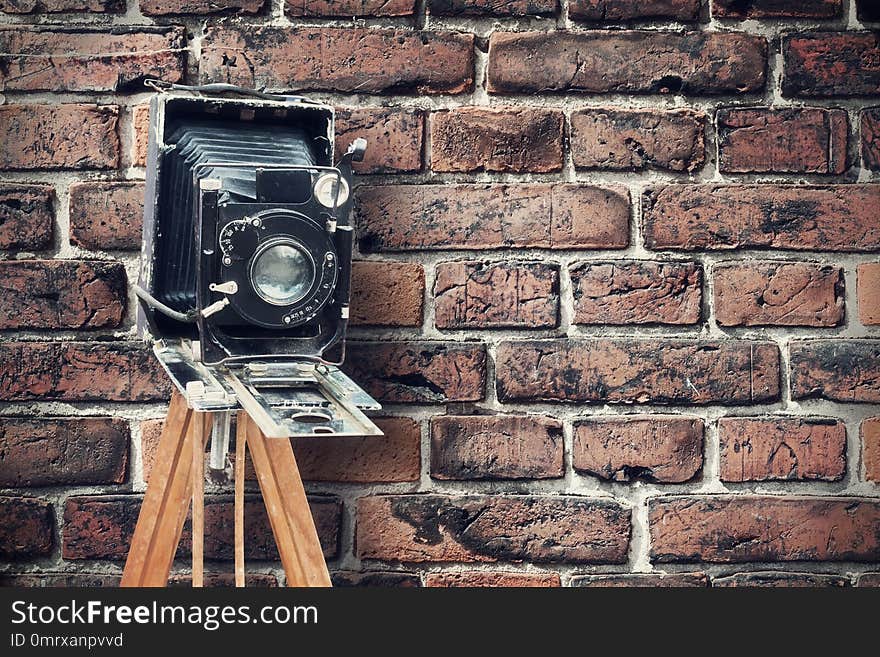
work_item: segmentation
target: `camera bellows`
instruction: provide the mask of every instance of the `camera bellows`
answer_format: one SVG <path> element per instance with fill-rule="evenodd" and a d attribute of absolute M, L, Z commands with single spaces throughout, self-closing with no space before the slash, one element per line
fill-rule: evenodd
<path fill-rule="evenodd" d="M 218 201 L 222 205 L 229 203 L 256 203 L 262 201 L 256 171 L 262 166 L 315 166 L 318 149 L 303 129 L 281 125 L 258 125 L 220 121 L 182 121 L 171 128 L 162 157 L 161 186 L 165 192 L 160 199 L 158 232 L 164 236 L 157 244 L 156 259 L 164 265 L 155 272 L 155 296 L 168 306 L 181 312 L 188 312 L 196 307 L 196 247 L 193 216 L 199 209 L 198 180 L 209 179 L 219 181 Z M 311 196 L 311 178 L 306 174 L 303 179 L 291 185 L 288 177 L 285 189 L 279 191 L 287 202 L 302 202 Z"/>

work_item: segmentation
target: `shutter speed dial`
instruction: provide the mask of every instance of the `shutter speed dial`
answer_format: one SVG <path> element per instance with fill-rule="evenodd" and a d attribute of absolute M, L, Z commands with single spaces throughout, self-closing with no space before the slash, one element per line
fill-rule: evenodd
<path fill-rule="evenodd" d="M 262 227 L 262 221 L 258 218 L 245 218 L 230 222 L 222 230 L 219 237 L 219 243 L 223 256 L 222 260 L 224 265 L 229 266 L 234 261 L 238 261 L 249 258 L 258 246 L 260 239 L 260 231 Z"/>

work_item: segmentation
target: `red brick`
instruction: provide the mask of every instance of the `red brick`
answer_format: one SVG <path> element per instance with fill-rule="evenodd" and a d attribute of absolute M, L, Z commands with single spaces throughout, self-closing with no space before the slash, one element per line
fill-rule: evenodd
<path fill-rule="evenodd" d="M 83 104 L 64 104 L 60 105 L 0 105 L 0 169 L 103 169 L 116 167 L 119 160 L 119 143 L 116 131 L 118 108 L 114 106 L 99 106 Z M 76 135 L 76 139 L 70 139 L 71 135 Z"/>
<path fill-rule="evenodd" d="M 687 22 L 700 20 L 702 12 L 701 0 L 572 0 L 569 6 L 569 15 L 572 19 L 595 22 L 664 19 L 669 19 Z"/>
<path fill-rule="evenodd" d="M 0 418 L 0 487 L 23 487 L 57 485 L 116 484 L 126 481 L 129 444 L 128 423 L 120 419 L 95 417 L 89 418 Z"/>
<path fill-rule="evenodd" d="M 0 249 L 17 250 L 40 250 L 51 246 L 54 229 L 54 212 L 52 204 L 53 187 L 41 185 L 24 185 L 7 183 L 0 185 Z"/>
<path fill-rule="evenodd" d="M 612 262 L 588 261 L 572 265 L 570 271 L 574 301 L 574 324 L 626 325 L 631 324 L 662 324 L 685 325 L 699 322 L 701 314 L 703 268 L 695 263 L 664 262 L 621 260 Z"/>
<path fill-rule="evenodd" d="M 860 430 L 860 434 L 862 446 L 862 458 L 865 470 L 865 479 L 869 481 L 880 483 L 880 417 L 865 418 L 861 423 Z"/>
<path fill-rule="evenodd" d="M 422 322 L 422 309 L 425 284 L 423 267 L 419 264 L 413 263 L 358 261 L 353 263 L 352 276 L 351 306 L 350 315 L 352 324 L 358 326 L 420 326 Z"/>
<path fill-rule="evenodd" d="M 141 246 L 144 199 L 144 184 L 140 182 L 105 182 L 83 182 L 75 183 L 70 186 L 70 227 L 72 243 L 84 248 L 95 250 L 138 250 Z"/>
<path fill-rule="evenodd" d="M 839 96 L 872 95 L 880 94 L 880 35 L 873 32 L 812 32 L 784 36 L 782 42 L 782 52 L 784 60 L 782 89 L 784 96 L 798 96 L 830 97 Z"/>
<path fill-rule="evenodd" d="M 0 329 L 37 328 L 88 329 L 119 327 L 124 315 L 127 292 L 126 274 L 122 263 L 114 262 L 57 260 L 17 260 L 13 261 L 0 261 Z"/>
<path fill-rule="evenodd" d="M 880 573 L 862 573 L 858 578 L 857 587 L 880 587 Z"/>
<path fill-rule="evenodd" d="M 299 17 L 384 17 L 409 16 L 415 14 L 415 0 L 285 0 L 285 15 Z"/>
<path fill-rule="evenodd" d="M 181 81 L 185 64 L 186 39 L 183 28 L 171 27 L 150 28 L 146 27 L 119 28 L 103 31 L 88 28 L 62 29 L 29 25 L 24 29 L 12 26 L 0 27 L 0 53 L 14 54 L 0 57 L 5 64 L 0 69 L 0 91 L 112 91 L 141 90 L 143 78 L 155 78 L 173 82 Z M 69 134 L 57 136 L 67 140 Z"/>
<path fill-rule="evenodd" d="M 355 138 L 362 137 L 367 139 L 368 145 L 364 160 L 354 164 L 354 169 L 357 173 L 366 174 L 416 172 L 422 169 L 422 151 L 424 135 L 424 115 L 420 110 L 383 108 L 338 108 L 336 114 L 336 153 L 338 158 L 344 152 Z"/>
<path fill-rule="evenodd" d="M 794 399 L 820 397 L 836 401 L 876 403 L 880 402 L 880 340 L 818 340 L 794 341 L 790 343 L 791 393 Z"/>
<path fill-rule="evenodd" d="M 125 0 L 0 0 L 0 12 L 11 14 L 30 14 L 83 12 L 98 13 L 121 13 L 125 11 Z"/>
<path fill-rule="evenodd" d="M 435 304 L 435 324 L 439 329 L 480 328 L 531 328 L 554 327 L 558 324 L 559 290 L 559 274 L 557 266 L 543 263 L 523 263 L 511 262 L 491 263 L 468 261 L 438 263 L 434 290 Z"/>
<path fill-rule="evenodd" d="M 144 167 L 146 163 L 149 135 L 149 105 L 141 105 L 132 109 L 132 128 L 133 134 L 132 138 L 131 159 L 133 166 Z"/>
<path fill-rule="evenodd" d="M 463 16 L 531 16 L 550 15 L 555 13 L 557 6 L 557 0 L 426 0 L 430 15 L 458 17 Z"/>
<path fill-rule="evenodd" d="M 563 448 L 562 422 L 548 417 L 536 416 L 437 416 L 431 420 L 431 476 L 436 479 L 468 480 L 489 479 L 529 479 L 558 478 L 563 476 Z"/>
<path fill-rule="evenodd" d="M 170 392 L 170 384 L 151 351 L 139 343 L 127 342 L 101 343 L 69 342 L 10 342 L 0 343 L 0 398 L 7 401 L 48 400 L 79 401 L 166 401 Z"/>
<path fill-rule="evenodd" d="M 857 287 L 859 318 L 863 325 L 880 325 L 880 262 L 860 264 L 857 269 Z"/>
<path fill-rule="evenodd" d="M 759 588 L 770 587 L 799 588 L 838 587 L 849 586 L 849 579 L 843 576 L 812 573 L 784 572 L 766 571 L 768 572 L 755 572 L 739 573 L 727 576 L 713 578 L 712 587 L 736 587 Z"/>
<path fill-rule="evenodd" d="M 756 92 L 764 88 L 766 76 L 767 44 L 763 37 L 732 32 L 596 31 L 587 32 L 493 32 L 489 42 L 488 90 L 493 93 L 545 93 L 549 91 L 581 91 L 591 93 L 679 93 L 694 95 Z"/>
<path fill-rule="evenodd" d="M 719 147 L 719 170 L 726 172 L 744 173 L 757 172 L 785 172 L 829 174 L 842 174 L 847 167 L 848 120 L 846 111 L 841 109 L 795 108 L 778 109 L 770 108 L 748 108 L 744 109 L 722 109 L 717 112 Z"/>
<path fill-rule="evenodd" d="M 880 185 L 841 185 L 819 186 L 784 185 L 710 185 L 672 185 L 648 191 L 643 200 L 643 224 L 647 248 L 700 249 L 767 248 L 799 250 L 850 251 L 880 251 L 880 224 L 876 219 L 876 209 L 880 203 Z"/>
<path fill-rule="evenodd" d="M 50 503 L 31 498 L 4 496 L 0 496 L 0 516 L 4 520 L 0 525 L 0 557 L 7 559 L 16 559 L 50 554 L 54 544 L 54 523 L 52 507 Z"/>
<path fill-rule="evenodd" d="M 209 27 L 202 43 L 200 71 L 202 82 L 228 82 L 248 87 L 265 87 L 269 90 L 333 90 L 343 92 L 373 93 L 385 91 L 427 93 L 462 93 L 472 89 L 474 71 L 473 34 L 365 28 L 284 28 L 247 26 L 247 28 Z"/>
<path fill-rule="evenodd" d="M 557 587 L 561 586 L 559 573 L 551 573 L 495 571 L 474 571 L 462 571 L 427 573 L 425 577 L 426 587 L 447 588 L 457 587 L 476 588 L 492 588 L 507 587 L 520 588 L 527 587 L 532 588 Z"/>
<path fill-rule="evenodd" d="M 739 0 L 712 0 L 712 15 L 719 18 L 745 19 L 764 18 L 807 18 L 826 19 L 840 17 L 842 13 L 842 0 L 750 0 L 746 2 Z"/>
<path fill-rule="evenodd" d="M 139 0 L 140 12 L 149 16 L 155 16 L 189 14 L 211 14 L 223 12 L 228 13 L 257 14 L 264 6 L 266 0 L 211 0 L 211 2 L 204 2 L 204 0 Z"/>
<path fill-rule="evenodd" d="M 482 344 L 464 343 L 416 342 L 383 342 L 379 343 L 349 342 L 345 368 L 349 375 L 379 401 L 396 402 L 414 402 L 477 401 L 483 399 L 485 386 L 485 350 Z"/>
<path fill-rule="evenodd" d="M 379 587 L 416 588 L 421 587 L 421 580 L 417 574 L 399 571 L 369 571 L 365 572 L 345 571 L 330 572 L 332 581 L 334 587 Z"/>
<path fill-rule="evenodd" d="M 626 573 L 620 574 L 578 576 L 573 578 L 570 585 L 575 587 L 628 588 L 704 588 L 708 586 L 708 577 L 703 573 Z"/>
<path fill-rule="evenodd" d="M 92 588 L 119 587 L 120 575 L 96 573 L 75 572 L 77 573 L 38 573 L 16 574 L 0 574 L 0 586 L 9 586 L 33 588 L 65 587 Z"/>
<path fill-rule="evenodd" d="M 622 188 L 602 188 L 574 184 L 454 185 L 398 185 L 358 188 L 356 208 L 362 251 L 403 251 L 429 249 L 588 248 L 624 248 L 628 245 L 630 205 L 627 191 Z"/>
<path fill-rule="evenodd" d="M 861 154 L 864 167 L 875 171 L 880 170 L 880 108 L 871 108 L 862 110 L 860 120 Z"/>
<path fill-rule="evenodd" d="M 656 562 L 720 562 L 851 561 L 876 561 L 880 556 L 880 502 L 871 499 L 843 498 L 716 495 L 707 496 L 656 498 L 649 501 L 649 522 L 652 542 L 651 559 Z"/>
<path fill-rule="evenodd" d="M 695 404 L 719 403 L 732 404 L 755 403 L 779 399 L 779 352 L 775 344 L 766 342 L 603 338 L 584 339 L 502 341 L 497 348 L 496 369 L 498 399 L 504 402 L 527 400 L 628 403 Z"/>
<path fill-rule="evenodd" d="M 741 418 L 729 417 L 719 419 L 720 447 L 720 477 L 723 482 L 737 482 L 779 480 L 802 481 L 818 480 L 825 481 L 840 481 L 846 472 L 846 427 L 841 421 L 832 419 L 786 418 Z"/>
<path fill-rule="evenodd" d="M 714 268 L 714 305 L 718 324 L 725 326 L 749 326 L 772 325 L 829 327 L 839 325 L 844 319 L 844 281 L 842 268 L 828 265 L 788 262 L 750 262 L 721 263 Z"/>
<path fill-rule="evenodd" d="M 376 423 L 384 432 L 385 436 L 345 437 L 333 438 L 321 437 L 297 439 L 293 441 L 293 447 L 302 478 L 308 481 L 323 481 L 361 483 L 418 481 L 420 476 L 420 446 L 421 434 L 419 425 L 413 419 L 401 417 L 374 418 Z"/>
<path fill-rule="evenodd" d="M 626 563 L 630 529 L 630 510 L 615 502 L 605 499 L 569 496 L 492 496 L 390 495 L 359 498 L 357 506 L 356 548 L 358 558 L 405 562 L 467 562 L 528 561 L 537 563 Z"/>
<path fill-rule="evenodd" d="M 71 560 L 88 559 L 124 560 L 126 556 L 142 501 L 141 496 L 126 495 L 122 496 L 88 496 L 68 497 L 65 503 L 62 549 L 62 558 Z M 233 502 L 228 496 L 206 496 L 205 501 L 205 558 L 212 560 L 231 560 L 233 556 Z M 247 559 L 275 561 L 278 557 L 275 543 L 262 500 L 248 495 L 245 502 L 245 555 Z M 334 557 L 338 550 L 338 526 L 340 521 L 341 505 L 337 498 L 330 497 L 318 497 L 308 499 L 326 558 Z M 191 537 L 188 521 L 183 532 L 177 556 L 184 557 L 190 554 Z"/>
<path fill-rule="evenodd" d="M 691 110 L 632 110 L 599 108 L 580 110 L 571 115 L 571 148 L 575 167 L 585 169 L 638 170 L 651 168 L 691 172 L 701 168 L 705 161 L 704 131 L 705 115 Z"/>
<path fill-rule="evenodd" d="M 860 21 L 867 22 L 875 22 L 880 21 L 880 7 L 872 0 L 856 0 L 857 14 Z"/>
<path fill-rule="evenodd" d="M 435 112 L 431 115 L 431 167 L 436 172 L 453 172 L 493 171 L 502 172 L 551 172 L 561 170 L 563 163 L 563 135 L 565 119 L 561 110 L 537 108 L 512 107 L 498 108 L 466 107 Z"/>
<path fill-rule="evenodd" d="M 590 474 L 611 481 L 633 481 L 637 479 L 662 483 L 682 483 L 690 480 L 702 469 L 703 455 L 703 422 L 699 418 L 680 416 L 621 416 L 623 417 L 595 418 L 575 422 L 572 449 L 572 463 L 576 472 Z"/>

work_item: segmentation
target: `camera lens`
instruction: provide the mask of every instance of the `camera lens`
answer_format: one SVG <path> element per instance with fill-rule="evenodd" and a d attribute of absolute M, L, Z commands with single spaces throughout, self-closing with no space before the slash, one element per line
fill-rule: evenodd
<path fill-rule="evenodd" d="M 290 305 L 302 299 L 310 289 L 315 279 L 315 266 L 309 254 L 293 243 L 285 241 L 284 242 L 271 244 L 258 252 L 251 267 L 251 282 L 258 295 L 267 302 L 276 305 Z"/>

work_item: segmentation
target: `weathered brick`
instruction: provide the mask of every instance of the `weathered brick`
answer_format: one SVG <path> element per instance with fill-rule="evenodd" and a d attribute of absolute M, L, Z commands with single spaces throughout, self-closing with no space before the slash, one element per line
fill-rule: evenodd
<path fill-rule="evenodd" d="M 204 572 L 203 575 L 203 586 L 207 588 L 220 587 L 235 587 L 235 574 L 226 572 L 224 573 Z M 245 586 L 251 588 L 256 587 L 261 588 L 278 586 L 277 578 L 273 575 L 260 573 L 246 573 Z M 169 578 L 168 585 L 170 587 L 188 588 L 192 587 L 192 578 L 191 574 L 183 573 L 172 573 Z"/>
<path fill-rule="evenodd" d="M 580 91 L 594 93 L 680 93 L 691 95 L 746 93 L 763 89 L 766 77 L 767 43 L 763 37 L 731 32 L 597 31 L 586 32 L 493 32 L 489 43 L 488 88 L 491 93 L 541 93 L 560 91 Z"/>
<path fill-rule="evenodd" d="M 456 17 L 463 16 L 537 16 L 554 14 L 557 7 L 557 0 L 427 0 L 428 11 L 431 15 Z"/>
<path fill-rule="evenodd" d="M 630 206 L 628 194 L 623 188 L 602 188 L 574 184 L 454 185 L 396 185 L 358 188 L 356 204 L 362 251 L 403 251 L 429 249 L 576 248 L 625 248 L 629 242 L 629 224 Z"/>
<path fill-rule="evenodd" d="M 0 400 L 123 401 L 153 401 L 166 400 L 170 392 L 170 384 L 151 351 L 139 343 L 125 342 L 105 343 L 63 342 L 0 342 Z"/>
<path fill-rule="evenodd" d="M 811 573 L 765 571 L 767 572 L 756 572 L 738 573 L 726 576 L 712 578 L 712 587 L 736 587 L 759 588 L 767 587 L 804 588 L 831 587 L 842 587 L 849 586 L 849 580 L 846 576 Z"/>
<path fill-rule="evenodd" d="M 681 416 L 621 416 L 577 421 L 574 427 L 572 451 L 572 463 L 576 472 L 590 474 L 610 481 L 633 481 L 639 479 L 663 483 L 682 483 L 690 480 L 702 469 L 703 455 L 703 421 L 697 418 Z"/>
<path fill-rule="evenodd" d="M 536 563 L 622 563 L 626 561 L 630 530 L 630 510 L 608 499 L 567 496 L 490 496 L 391 495 L 359 498 L 357 505 L 356 547 L 358 558 L 405 562 L 465 562 L 528 561 Z"/>
<path fill-rule="evenodd" d="M 437 416 L 431 420 L 431 476 L 436 479 L 468 480 L 481 479 L 527 479 L 558 478 L 563 476 L 563 448 L 562 422 L 551 418 L 539 416 Z"/>
<path fill-rule="evenodd" d="M 488 588 L 511 587 L 519 588 L 528 587 L 561 587 L 560 577 L 558 573 L 532 572 L 487 571 L 467 571 L 437 572 L 427 573 L 425 577 L 425 583 L 427 587 L 445 588 L 457 587 L 476 588 Z"/>
<path fill-rule="evenodd" d="M 124 420 L 104 417 L 86 418 L 0 418 L 0 487 L 25 487 L 55 485 L 111 484 L 125 482 L 127 472 L 129 436 L 128 425 Z"/>
<path fill-rule="evenodd" d="M 265 0 L 212 0 L 208 2 L 201 0 L 139 0 L 140 11 L 145 15 L 154 16 L 196 14 L 233 13 L 256 14 L 265 6 Z"/>
<path fill-rule="evenodd" d="M 67 498 L 65 503 L 62 545 L 62 557 L 69 560 L 88 559 L 125 560 L 142 501 L 141 496 L 125 495 L 121 496 L 80 496 Z M 213 560 L 231 560 L 233 556 L 233 502 L 228 496 L 205 496 L 205 558 Z M 277 550 L 263 502 L 258 497 L 248 496 L 245 502 L 245 555 L 247 559 L 264 560 L 278 560 Z M 308 499 L 326 558 L 334 557 L 338 550 L 338 529 L 341 511 L 340 501 L 333 497 L 318 497 Z M 188 556 L 191 548 L 191 533 L 187 521 L 177 553 L 178 558 Z"/>
<path fill-rule="evenodd" d="M 349 342 L 345 368 L 346 372 L 378 400 L 390 402 L 418 402 L 477 401 L 483 399 L 485 387 L 485 347 L 476 343 L 404 342 Z"/>
<path fill-rule="evenodd" d="M 343 437 L 330 439 L 326 437 L 302 438 L 293 440 L 293 447 L 302 478 L 308 481 L 325 481 L 362 483 L 416 481 L 420 478 L 420 447 L 421 433 L 418 423 L 409 418 L 401 417 L 374 418 L 378 427 L 384 431 L 385 436 Z"/>
<path fill-rule="evenodd" d="M 136 250 L 140 248 L 142 236 L 142 222 L 144 202 L 144 184 L 140 182 L 83 182 L 75 183 L 70 186 L 70 221 L 71 241 L 81 247 L 94 250 Z"/>
<path fill-rule="evenodd" d="M 701 17 L 702 11 L 701 0 L 573 0 L 569 5 L 569 16 L 573 19 L 593 22 L 664 19 L 670 19 L 685 22 L 698 21 Z"/>
<path fill-rule="evenodd" d="M 354 170 L 361 174 L 396 173 L 421 171 L 422 165 L 422 151 L 424 136 L 424 115 L 420 110 L 410 109 L 375 108 L 337 108 L 335 129 L 337 158 L 341 155 L 355 138 L 362 137 L 367 139 L 368 147 L 363 161 L 354 163 Z"/>
<path fill-rule="evenodd" d="M 784 262 L 749 262 L 722 263 L 713 269 L 714 282 L 714 306 L 718 324 L 725 326 L 749 326 L 772 325 L 829 327 L 839 325 L 844 319 L 844 280 L 842 268 L 830 265 Z"/>
<path fill-rule="evenodd" d="M 511 262 L 491 263 L 468 261 L 441 263 L 437 265 L 434 291 L 435 325 L 441 329 L 476 328 L 530 328 L 555 327 L 558 322 L 559 300 L 559 271 L 556 265 L 541 263 Z"/>
<path fill-rule="evenodd" d="M 860 428 L 860 435 L 862 447 L 862 459 L 865 470 L 865 479 L 869 481 L 880 483 L 880 417 L 865 418 L 861 423 Z"/>
<path fill-rule="evenodd" d="M 848 121 L 846 110 L 837 109 L 800 108 L 745 108 L 718 110 L 717 117 L 719 148 L 719 167 L 720 171 L 737 173 L 786 172 L 828 174 L 842 174 L 847 168 Z"/>
<path fill-rule="evenodd" d="M 769 248 L 797 250 L 851 251 L 880 251 L 880 223 L 876 219 L 876 209 L 880 203 L 880 185 L 841 185 L 819 186 L 784 185 L 711 185 L 671 185 L 648 191 L 643 200 L 643 223 L 646 245 L 650 249 L 665 248 L 692 250 L 704 249 Z"/>
<path fill-rule="evenodd" d="M 329 90 L 366 93 L 387 91 L 426 93 L 462 93 L 472 89 L 474 70 L 473 35 L 462 33 L 362 28 L 299 28 L 251 27 L 241 28 L 213 26 L 208 28 L 202 43 L 200 71 L 203 82 L 228 82 L 249 87 L 265 87 L 270 90 Z"/>
<path fill-rule="evenodd" d="M 880 35 L 873 32 L 842 31 L 838 32 L 815 32 L 786 35 L 782 39 L 783 68 L 782 91 L 785 96 L 805 96 L 822 97 L 872 95 L 880 94 Z"/>
<path fill-rule="evenodd" d="M 16 574 L 0 574 L 0 586 L 9 586 L 33 588 L 66 587 L 93 588 L 119 587 L 120 575 L 106 574 L 102 573 L 72 572 L 70 573 L 38 573 Z"/>
<path fill-rule="evenodd" d="M 861 154 L 864 167 L 875 171 L 880 170 L 880 108 L 876 107 L 862 110 L 860 118 Z"/>
<path fill-rule="evenodd" d="M 181 81 L 185 64 L 186 38 L 182 27 L 138 27 L 103 30 L 79 27 L 72 29 L 29 25 L 24 29 L 14 26 L 0 27 L 0 91 L 115 91 L 140 90 L 143 78 L 155 78 L 173 82 Z M 57 138 L 68 139 L 68 133 Z"/>
<path fill-rule="evenodd" d="M 842 16 L 842 0 L 746 0 L 712 0 L 712 15 L 721 18 L 743 19 L 766 18 L 806 18 L 827 19 Z"/>
<path fill-rule="evenodd" d="M 737 482 L 779 480 L 812 480 L 835 481 L 841 480 L 846 471 L 846 428 L 842 421 L 831 419 L 789 418 L 748 418 L 728 417 L 719 419 L 720 449 L 720 476 L 722 481 Z"/>
<path fill-rule="evenodd" d="M 880 402 L 880 340 L 816 340 L 794 341 L 790 343 L 791 393 L 794 399 L 820 397 L 836 401 L 876 403 Z"/>
<path fill-rule="evenodd" d="M 333 587 L 377 587 L 416 588 L 421 587 L 421 581 L 418 574 L 399 571 L 369 571 L 365 572 L 345 571 L 335 571 L 331 573 Z"/>
<path fill-rule="evenodd" d="M 860 264 L 857 269 L 857 288 L 859 320 L 865 325 L 880 325 L 880 262 Z"/>
<path fill-rule="evenodd" d="M 64 13 L 80 12 L 101 13 L 121 13 L 125 11 L 125 0 L 0 0 L 0 12 L 11 14 Z"/>
<path fill-rule="evenodd" d="M 304 17 L 384 17 L 407 16 L 413 15 L 415 11 L 415 0 L 285 0 L 285 14 L 289 16 Z"/>
<path fill-rule="evenodd" d="M 575 111 L 571 116 L 571 149 L 575 167 L 584 169 L 638 170 L 651 168 L 692 172 L 702 167 L 705 161 L 704 131 L 705 115 L 691 110 L 632 110 L 600 108 Z"/>
<path fill-rule="evenodd" d="M 445 172 L 495 171 L 502 172 L 550 172 L 562 170 L 563 162 L 563 135 L 565 119 L 562 111 L 542 108 L 510 107 L 499 108 L 466 107 L 435 112 L 431 115 L 431 166 L 434 171 Z"/>
<path fill-rule="evenodd" d="M 4 518 L 0 526 L 0 558 L 13 559 L 39 556 L 50 553 L 54 544 L 54 518 L 51 504 L 34 498 L 0 496 L 0 517 Z"/>
<path fill-rule="evenodd" d="M 860 21 L 871 22 L 875 22 L 880 21 L 880 6 L 878 6 L 874 0 L 856 0 L 857 14 Z"/>
<path fill-rule="evenodd" d="M 132 129 L 133 133 L 132 137 L 131 158 L 132 166 L 144 167 L 146 163 L 149 135 L 149 105 L 140 105 L 132 109 Z"/>
<path fill-rule="evenodd" d="M 656 498 L 649 501 L 649 522 L 652 542 L 651 559 L 655 562 L 742 562 L 827 561 L 876 561 L 880 556 L 880 502 L 874 499 L 842 498 L 716 495 L 707 496 Z"/>
<path fill-rule="evenodd" d="M 880 587 L 880 573 L 863 573 L 858 576 L 857 587 Z M 878 20 L 880 20 L 880 15 L 878 15 Z"/>
<path fill-rule="evenodd" d="M 0 105 L 0 169 L 103 169 L 116 167 L 119 160 L 119 141 L 116 132 L 118 110 L 117 106 L 99 106 L 84 104 L 63 104 L 59 105 Z M 76 139 L 71 139 L 70 135 L 76 135 Z"/>
<path fill-rule="evenodd" d="M 497 346 L 496 367 L 498 399 L 504 402 L 523 400 L 681 404 L 700 404 L 715 403 L 736 404 L 753 403 L 778 399 L 780 390 L 779 351 L 774 343 L 746 341 L 714 341 L 604 338 L 586 339 L 505 341 Z"/>
<path fill-rule="evenodd" d="M 708 577 L 703 573 L 624 573 L 618 574 L 577 576 L 572 579 L 570 585 L 574 587 L 629 588 L 659 588 L 663 587 L 678 588 L 704 588 L 708 586 Z"/>
<path fill-rule="evenodd" d="M 699 322 L 701 315 L 703 267 L 696 263 L 620 260 L 612 262 L 588 261 L 572 265 L 569 270 L 574 300 L 574 324 L 662 324 L 685 325 Z"/>
<path fill-rule="evenodd" d="M 49 328 L 84 329 L 110 328 L 119 326 L 125 312 L 127 287 L 124 264 L 117 262 L 58 260 L 12 260 L 0 262 L 0 329 Z"/>
<path fill-rule="evenodd" d="M 358 261 L 353 263 L 350 318 L 352 325 L 371 326 L 420 326 L 422 322 L 422 308 L 425 285 L 423 268 L 420 264 L 412 263 Z"/>
<path fill-rule="evenodd" d="M 52 206 L 53 188 L 45 185 L 25 185 L 6 183 L 0 185 L 0 249 L 11 250 L 40 250 L 51 246 L 54 229 L 54 211 Z"/>

